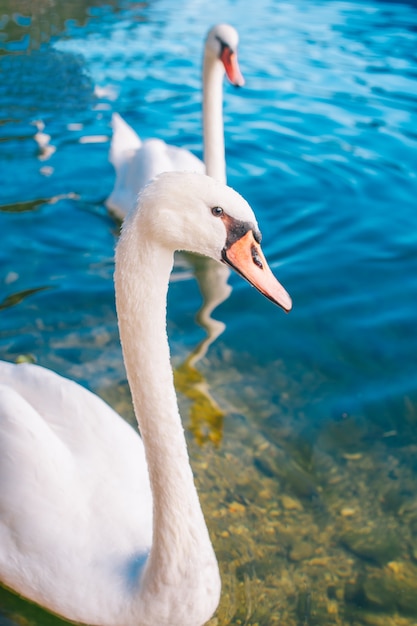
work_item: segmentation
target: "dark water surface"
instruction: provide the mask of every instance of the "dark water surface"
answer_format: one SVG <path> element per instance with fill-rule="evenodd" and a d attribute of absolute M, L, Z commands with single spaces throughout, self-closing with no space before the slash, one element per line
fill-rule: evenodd
<path fill-rule="evenodd" d="M 206 335 L 194 318 L 202 301 L 191 269 L 180 261 L 169 294 L 168 322 L 180 402 L 199 491 L 222 571 L 224 594 L 214 624 L 303 626 L 335 624 L 409 626 L 417 624 L 417 336 L 415 327 L 417 306 L 417 16 L 415 4 L 368 1 L 327 2 L 258 0 L 255 10 L 249 1 L 204 2 L 54 1 L 0 0 L 0 358 L 12 361 L 25 354 L 98 392 L 131 421 L 132 416 L 119 345 L 113 298 L 113 250 L 119 229 L 103 205 L 112 188 L 114 173 L 108 161 L 111 113 L 118 110 L 142 137 L 159 137 L 202 154 L 200 70 L 204 34 L 216 21 L 230 21 L 240 32 L 240 64 L 247 83 L 240 91 L 225 85 L 225 126 L 229 183 L 247 198 L 257 214 L 263 234 L 264 252 L 294 301 L 294 310 L 286 317 L 239 278 L 231 275 L 232 295 L 215 312 L 227 328 L 194 368 L 187 359 Z M 59 620 L 4 590 L 0 592 L 0 624 L 59 624 Z"/>

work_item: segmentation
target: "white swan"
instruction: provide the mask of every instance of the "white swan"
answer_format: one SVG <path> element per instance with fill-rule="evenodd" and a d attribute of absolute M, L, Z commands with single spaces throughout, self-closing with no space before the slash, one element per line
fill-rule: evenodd
<path fill-rule="evenodd" d="M 204 143 L 204 163 L 188 150 L 168 144 L 161 140 L 154 138 L 142 141 L 133 129 L 115 112 L 112 117 L 112 126 L 113 132 L 109 158 L 115 169 L 116 175 L 115 185 L 110 196 L 106 201 L 106 205 L 119 219 L 123 219 L 135 205 L 138 192 L 146 183 L 160 173 L 166 171 L 190 171 L 206 173 L 221 182 L 226 183 L 226 174 L 223 117 L 223 79 L 225 72 L 232 84 L 240 87 L 245 83 L 239 68 L 237 57 L 238 33 L 232 26 L 225 24 L 218 24 L 209 31 L 206 38 L 203 67 L 203 121 Z"/>
<path fill-rule="evenodd" d="M 217 607 L 220 591 L 218 567 L 196 491 L 176 399 L 166 331 L 166 297 L 174 250 L 183 249 L 208 255 L 231 266 L 269 298 L 289 311 L 292 301 L 270 270 L 259 246 L 260 234 L 251 208 L 239 194 L 204 175 L 171 172 L 162 175 L 143 189 L 137 209 L 126 219 L 117 248 L 115 278 L 117 312 L 125 365 L 141 436 L 98 397 L 77 384 L 37 365 L 0 363 L 0 580 L 7 586 L 65 618 L 87 624 L 106 626 L 198 626 L 206 623 Z"/>

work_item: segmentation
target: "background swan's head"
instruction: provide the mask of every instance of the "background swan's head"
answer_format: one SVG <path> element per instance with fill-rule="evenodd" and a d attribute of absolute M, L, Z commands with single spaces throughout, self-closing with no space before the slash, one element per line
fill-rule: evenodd
<path fill-rule="evenodd" d="M 151 245 L 171 251 L 182 250 L 202 254 L 229 265 L 244 277 L 263 293 L 286 310 L 291 309 L 291 299 L 275 278 L 270 270 L 260 247 L 261 236 L 254 213 L 245 199 L 233 189 L 205 175 L 186 172 L 166 172 L 158 176 L 145 187 L 139 197 L 137 209 L 126 220 L 123 228 L 122 239 L 126 232 L 136 231 L 139 235 L 142 245 Z"/>
<path fill-rule="evenodd" d="M 206 37 L 205 54 L 209 57 L 220 60 L 223 64 L 227 76 L 231 83 L 237 86 L 243 86 L 245 81 L 240 71 L 238 63 L 237 53 L 239 38 L 238 34 L 235 28 L 227 24 L 218 24 L 211 28 Z"/>

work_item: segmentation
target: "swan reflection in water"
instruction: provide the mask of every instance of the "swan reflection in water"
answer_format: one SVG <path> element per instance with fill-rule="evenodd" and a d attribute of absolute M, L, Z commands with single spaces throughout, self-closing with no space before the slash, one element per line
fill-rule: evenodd
<path fill-rule="evenodd" d="M 184 261 L 192 263 L 194 275 L 199 286 L 203 302 L 196 316 L 196 320 L 205 331 L 206 335 L 179 366 L 174 368 L 174 377 L 176 389 L 191 401 L 189 412 L 190 423 L 189 428 L 197 443 L 201 445 L 209 441 L 216 446 L 221 443 L 223 431 L 223 424 L 225 413 L 210 393 L 209 386 L 205 377 L 196 366 L 199 360 L 204 358 L 211 344 L 221 335 L 225 328 L 225 323 L 214 318 L 212 314 L 216 307 L 228 298 L 232 289 L 228 283 L 229 271 L 227 267 L 205 257 L 189 254 Z"/>

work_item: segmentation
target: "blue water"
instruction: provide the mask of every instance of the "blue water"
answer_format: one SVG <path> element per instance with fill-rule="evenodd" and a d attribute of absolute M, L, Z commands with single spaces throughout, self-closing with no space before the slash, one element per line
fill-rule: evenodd
<path fill-rule="evenodd" d="M 415 328 L 417 297 L 417 16 L 415 3 L 364 1 L 327 2 L 258 0 L 255 10 L 250 2 L 136 2 L 113 0 L 105 4 L 86 0 L 74 3 L 56 3 L 44 13 L 40 2 L 0 3 L 0 285 L 0 359 L 13 360 L 24 353 L 116 401 L 118 385 L 124 383 L 113 298 L 113 253 L 118 228 L 103 205 L 113 186 L 114 174 L 108 160 L 111 113 L 118 110 L 142 137 L 156 137 L 189 148 L 202 157 L 200 72 L 203 39 L 209 26 L 221 20 L 234 24 L 240 33 L 239 60 L 247 85 L 238 91 L 226 84 L 224 106 L 228 180 L 254 206 L 263 234 L 263 247 L 271 266 L 294 300 L 294 310 L 286 316 L 236 276 L 231 276 L 232 295 L 215 313 L 227 327 L 199 365 L 213 396 L 226 409 L 224 441 L 235 435 L 236 411 L 247 412 L 246 419 L 278 448 L 283 430 L 333 457 L 335 464 L 345 450 L 374 458 L 375 446 L 387 445 L 386 453 L 407 469 L 407 490 L 417 487 L 416 468 L 407 452 L 417 443 L 417 334 Z M 201 299 L 194 277 L 187 274 L 170 291 L 168 324 L 175 362 L 183 361 L 205 335 L 194 319 Z M 343 423 L 366 434 L 345 445 L 343 440 L 325 438 Z M 18 624 L 26 604 L 17 600 L 0 624 Z M 50 137 L 42 150 L 34 138 L 39 120 Z M 371 494 L 373 489 L 366 474 L 361 477 Z M 254 398 L 247 393 L 248 380 L 254 388 Z M 47 623 L 43 613 L 35 623 Z M 226 407 L 232 397 L 234 410 Z"/>

